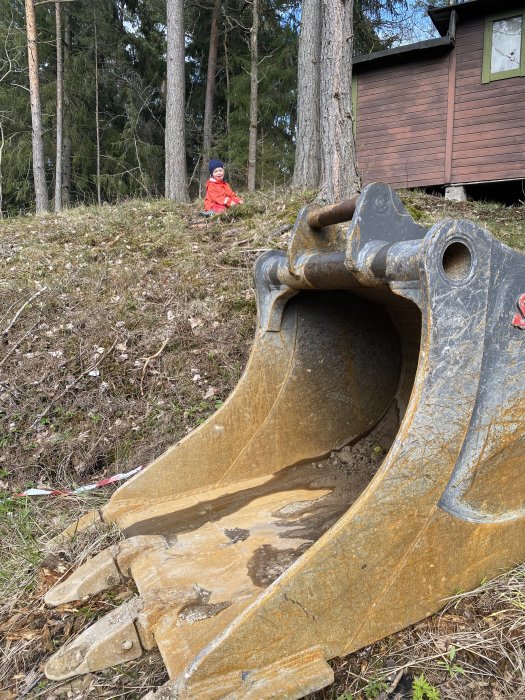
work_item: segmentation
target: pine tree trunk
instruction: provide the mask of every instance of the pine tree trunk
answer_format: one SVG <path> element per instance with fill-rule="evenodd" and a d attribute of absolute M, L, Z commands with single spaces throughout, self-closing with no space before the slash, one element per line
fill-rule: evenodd
<path fill-rule="evenodd" d="M 68 207 L 71 200 L 71 157 L 72 151 L 70 131 L 70 123 L 68 109 L 63 109 L 63 162 L 62 185 L 62 203 L 63 207 Z M 69 10 L 66 4 L 64 19 L 64 69 L 63 74 L 65 74 L 69 67 L 71 50 L 71 27 Z"/>
<path fill-rule="evenodd" d="M 258 96 L 258 37 L 259 17 L 258 0 L 252 0 L 253 21 L 250 36 L 250 46 L 251 64 L 250 75 L 251 79 L 250 100 L 249 146 L 248 151 L 248 162 L 247 183 L 249 191 L 255 191 L 256 183 L 257 138 Z"/>
<path fill-rule="evenodd" d="M 3 152 L 5 141 L 4 135 L 3 124 L 1 120 L 1 113 L 0 115 L 0 219 L 4 218 L 3 217 L 3 179 L 2 164 Z"/>
<path fill-rule="evenodd" d="M 62 184 L 63 162 L 63 63 L 62 40 L 61 3 L 55 1 L 56 39 L 56 59 L 57 63 L 56 70 L 57 79 L 56 84 L 56 157 L 55 180 L 55 195 L 54 208 L 55 212 L 59 212 L 62 208 Z"/>
<path fill-rule="evenodd" d="M 321 133 L 321 186 L 318 201 L 325 203 L 335 203 L 354 195 L 359 190 L 359 179 L 356 161 L 352 111 L 352 77 L 351 73 L 352 61 L 353 27 L 352 17 L 353 0 L 323 0 L 323 19 L 321 61 L 320 127 Z"/>
<path fill-rule="evenodd" d="M 71 203 L 71 179 L 72 171 L 71 166 L 72 148 L 71 137 L 69 131 L 69 126 L 66 121 L 64 132 L 63 155 L 63 175 L 62 182 L 63 186 L 62 193 L 62 202 L 63 208 L 69 207 Z"/>
<path fill-rule="evenodd" d="M 295 160 L 293 186 L 299 188 L 316 188 L 319 184 L 321 167 L 320 162 L 320 68 L 321 46 L 322 7 L 319 0 L 303 0 L 302 9 L 298 59 L 297 112 L 297 128 Z"/>
<path fill-rule="evenodd" d="M 224 55 L 225 67 L 226 89 L 226 115 L 227 157 L 227 162 L 231 161 L 230 160 L 231 147 L 230 128 L 231 98 L 230 95 L 230 75 L 229 58 L 227 38 L 227 30 L 224 33 Z"/>
<path fill-rule="evenodd" d="M 45 162 L 44 157 L 43 134 L 38 64 L 36 18 L 33 0 L 25 0 L 26 22 L 28 57 L 29 81 L 32 125 L 33 176 L 34 180 L 36 213 L 48 211 L 48 197 L 45 176 Z"/>
<path fill-rule="evenodd" d="M 185 120 L 185 65 L 184 4 L 183 0 L 167 0 L 167 65 L 165 147 L 165 198 L 181 202 L 189 201 L 186 167 Z"/>
<path fill-rule="evenodd" d="M 100 206 L 102 202 L 101 199 L 101 183 L 100 178 L 101 174 L 100 161 L 101 152 L 100 147 L 100 130 L 99 107 L 99 88 L 98 65 L 98 47 L 97 28 L 96 21 L 94 21 L 94 39 L 95 61 L 95 115 L 96 137 L 96 177 L 97 199 L 97 204 Z"/>
<path fill-rule="evenodd" d="M 203 149 L 200 181 L 202 187 L 204 187 L 208 176 L 208 162 L 211 156 L 212 136 L 212 129 L 214 98 L 216 86 L 216 80 L 218 45 L 218 27 L 221 11 L 222 0 L 215 0 L 212 14 L 208 60 L 207 78 L 205 104 L 203 134 Z"/>

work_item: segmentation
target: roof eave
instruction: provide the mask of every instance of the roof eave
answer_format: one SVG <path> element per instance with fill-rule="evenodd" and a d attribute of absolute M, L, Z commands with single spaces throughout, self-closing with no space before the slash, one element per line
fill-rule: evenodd
<path fill-rule="evenodd" d="M 372 64 L 380 63 L 390 60 L 395 57 L 410 59 L 422 53 L 443 49 L 446 50 L 452 48 L 455 42 L 455 37 L 447 34 L 446 36 L 389 49 L 359 56 L 353 59 L 353 65 L 355 68 L 368 66 Z"/>
<path fill-rule="evenodd" d="M 428 9 L 428 14 L 439 33 L 443 36 L 447 33 L 451 14 L 455 10 L 462 18 L 473 17 L 483 14 L 489 14 L 504 11 L 508 8 L 518 7 L 523 4 L 518 0 L 498 0 L 498 4 L 492 0 L 469 0 L 465 2 L 457 3 L 442 7 L 433 7 L 431 4 Z"/>
<path fill-rule="evenodd" d="M 438 32 L 439 32 L 441 36 L 445 36 L 448 32 L 450 20 L 451 12 L 465 7 L 465 5 L 476 4 L 477 0 L 470 0 L 470 2 L 464 3 L 458 3 L 442 7 L 434 7 L 430 5 L 427 10 L 429 16 Z"/>

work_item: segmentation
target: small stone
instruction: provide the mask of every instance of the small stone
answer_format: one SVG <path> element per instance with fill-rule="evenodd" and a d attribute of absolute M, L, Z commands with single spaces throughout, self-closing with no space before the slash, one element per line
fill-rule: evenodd
<path fill-rule="evenodd" d="M 131 649 L 133 645 L 133 643 L 131 640 L 127 640 L 122 643 L 122 649 L 127 651 Z"/>

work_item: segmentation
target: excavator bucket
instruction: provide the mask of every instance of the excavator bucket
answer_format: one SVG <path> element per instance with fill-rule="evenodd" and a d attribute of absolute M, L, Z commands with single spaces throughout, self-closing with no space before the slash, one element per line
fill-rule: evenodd
<path fill-rule="evenodd" d="M 415 223 L 391 188 L 377 184 L 367 186 L 357 200 L 330 207 L 306 206 L 299 214 L 288 251 L 267 251 L 255 265 L 259 325 L 247 369 L 232 395 L 211 418 L 114 493 L 99 516 L 122 529 L 125 538 L 89 561 L 47 593 L 46 604 L 57 605 L 98 593 L 129 576 L 136 583 L 137 595 L 55 653 L 46 666 L 46 676 L 56 680 L 102 669 L 139 657 L 145 650 L 158 647 L 171 679 L 147 699 L 298 698 L 332 683 L 333 673 L 327 661 L 360 648 L 435 613 L 455 591 L 472 589 L 484 578 L 525 560 L 525 256 L 496 241 L 489 232 L 468 221 L 445 220 L 428 229 Z M 371 436 L 387 453 L 377 471 L 353 469 L 328 455 L 341 448 L 354 450 Z M 337 224 L 352 218 L 346 232 Z"/>

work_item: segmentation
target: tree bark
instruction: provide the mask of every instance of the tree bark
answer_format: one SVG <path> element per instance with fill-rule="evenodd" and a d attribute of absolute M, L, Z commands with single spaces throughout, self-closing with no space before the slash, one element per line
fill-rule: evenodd
<path fill-rule="evenodd" d="M 203 147 L 200 182 L 203 188 L 208 177 L 208 162 L 211 156 L 212 136 L 212 127 L 214 103 L 214 98 L 216 86 L 217 59 L 218 49 L 218 27 L 221 11 L 222 0 L 215 0 L 212 14 L 210 36 L 205 103 L 203 133 Z"/>
<path fill-rule="evenodd" d="M 66 207 L 69 206 L 71 198 L 71 155 L 72 149 L 71 145 L 70 124 L 68 109 L 63 109 L 63 129 L 64 137 L 63 146 L 63 162 L 62 185 L 62 205 Z M 66 5 L 64 19 L 64 47 L 63 74 L 66 74 L 70 63 L 71 43 L 71 26 L 69 8 Z"/>
<path fill-rule="evenodd" d="M 352 196 L 358 191 L 360 183 L 357 168 L 352 110 L 352 70 L 353 21 L 352 23 L 353 0 L 323 0 L 323 19 L 321 61 L 320 127 L 321 135 L 321 180 L 318 201 L 325 203 L 335 203 Z"/>
<path fill-rule="evenodd" d="M 230 76 L 229 57 L 227 40 L 228 34 L 226 30 L 224 33 L 224 55 L 225 67 L 226 89 L 226 120 L 227 154 L 227 162 L 231 161 L 230 160 L 231 147 L 230 128 L 231 98 L 230 95 Z"/>
<path fill-rule="evenodd" d="M 99 88 L 98 65 L 98 44 L 96 20 L 94 20 L 94 38 L 95 60 L 95 115 L 96 137 L 96 176 L 97 198 L 97 202 L 100 207 L 101 203 L 101 184 L 100 177 L 101 173 L 100 164 L 100 157 L 101 153 L 100 148 L 100 130 L 99 107 Z"/>
<path fill-rule="evenodd" d="M 167 65 L 166 98 L 165 153 L 165 198 L 180 202 L 189 202 L 189 197 L 186 170 L 185 117 L 185 63 L 184 4 L 183 0 L 167 0 Z"/>
<path fill-rule="evenodd" d="M 55 195 L 54 208 L 55 212 L 59 212 L 62 208 L 62 185 L 63 163 L 63 62 L 62 37 L 61 3 L 55 1 L 56 41 L 56 73 L 57 77 L 56 84 L 56 151 L 55 184 Z"/>
<path fill-rule="evenodd" d="M 36 213 L 48 211 L 48 198 L 45 175 L 45 167 L 43 137 L 43 130 L 38 65 L 36 18 L 33 0 L 25 0 L 26 23 L 28 58 L 29 80 L 32 126 L 32 141 L 33 175 L 34 180 Z"/>
<path fill-rule="evenodd" d="M 4 218 L 3 217 L 3 180 L 2 163 L 3 151 L 5 142 L 3 126 L 1 112 L 0 114 L 0 219 Z"/>
<path fill-rule="evenodd" d="M 250 81 L 251 86 L 250 91 L 250 112 L 249 135 L 247 185 L 249 191 L 255 191 L 256 183 L 257 138 L 258 96 L 258 39 L 259 15 L 258 0 L 252 0 L 252 8 L 253 18 L 250 36 L 250 54 L 251 58 Z"/>
<path fill-rule="evenodd" d="M 320 68 L 321 46 L 322 8 L 320 0 L 303 0 L 299 44 L 298 63 L 297 110 L 297 123 L 296 146 L 293 186 L 299 188 L 316 188 L 319 184 L 321 167 L 320 142 Z"/>

